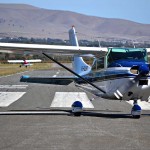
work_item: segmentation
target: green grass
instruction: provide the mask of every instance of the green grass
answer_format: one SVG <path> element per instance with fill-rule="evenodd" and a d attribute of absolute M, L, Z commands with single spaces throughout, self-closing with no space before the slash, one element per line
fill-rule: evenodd
<path fill-rule="evenodd" d="M 28 66 L 27 68 L 23 66 L 23 67 L 20 68 L 20 66 L 19 68 L 20 64 L 0 64 L 0 76 L 10 75 L 13 74 L 26 71 L 29 70 L 27 71 L 36 70 L 47 70 L 51 69 L 51 64 L 49 63 L 35 63 L 31 66 Z"/>

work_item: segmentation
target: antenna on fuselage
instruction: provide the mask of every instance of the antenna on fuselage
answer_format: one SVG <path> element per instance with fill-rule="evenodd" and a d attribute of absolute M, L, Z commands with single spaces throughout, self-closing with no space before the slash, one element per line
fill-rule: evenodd
<path fill-rule="evenodd" d="M 100 40 L 98 38 L 98 42 L 100 48 L 101 47 Z"/>

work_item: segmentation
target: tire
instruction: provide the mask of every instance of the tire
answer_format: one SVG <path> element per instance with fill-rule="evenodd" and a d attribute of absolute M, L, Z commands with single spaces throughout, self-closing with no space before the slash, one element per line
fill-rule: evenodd
<path fill-rule="evenodd" d="M 138 119 L 142 116 L 140 115 L 133 115 L 132 117 L 135 119 Z"/>
<path fill-rule="evenodd" d="M 74 116 L 81 116 L 81 112 L 76 112 L 75 111 Z"/>

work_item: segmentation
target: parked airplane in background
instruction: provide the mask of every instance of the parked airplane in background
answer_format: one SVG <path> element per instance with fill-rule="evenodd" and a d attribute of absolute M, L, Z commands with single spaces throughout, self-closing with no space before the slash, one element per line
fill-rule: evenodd
<path fill-rule="evenodd" d="M 37 63 L 43 61 L 41 59 L 37 59 L 29 60 L 23 59 L 25 60 L 8 60 L 9 63 L 20 63 L 20 67 L 24 66 L 24 67 L 28 68 L 26 67 L 30 66 L 34 65 L 30 63 Z"/>
<path fill-rule="evenodd" d="M 148 54 L 150 51 L 150 49 L 142 48 L 112 48 L 90 47 L 79 47 L 77 39 L 75 29 L 73 26 L 69 33 L 69 35 L 72 46 L 61 46 L 49 45 L 27 44 L 4 43 L 0 43 L 0 49 L 8 51 L 9 48 L 13 52 L 22 53 L 28 49 L 33 53 L 43 53 L 47 57 L 53 61 L 73 74 L 75 76 L 69 77 L 60 77 L 54 78 L 50 77 L 46 80 L 68 80 L 75 83 L 75 85 L 99 97 L 102 97 L 107 99 L 116 100 L 123 100 L 127 101 L 130 100 L 134 100 L 134 105 L 131 111 L 132 116 L 135 118 L 140 118 L 141 114 L 141 107 L 138 105 L 137 100 L 148 101 L 150 93 L 150 76 L 149 72 L 150 70 L 150 66 L 148 63 Z M 69 69 L 61 63 L 52 58 L 49 54 L 52 53 L 68 54 L 73 55 L 73 70 Z M 39 78 L 26 76 L 22 76 L 21 81 L 24 82 L 40 82 L 44 81 L 43 78 Z M 71 106 L 73 107 L 72 111 L 76 114 L 80 114 L 83 106 L 78 100 Z M 89 55 L 94 57 L 93 65 L 89 66 L 83 59 L 83 56 L 89 56 Z"/>

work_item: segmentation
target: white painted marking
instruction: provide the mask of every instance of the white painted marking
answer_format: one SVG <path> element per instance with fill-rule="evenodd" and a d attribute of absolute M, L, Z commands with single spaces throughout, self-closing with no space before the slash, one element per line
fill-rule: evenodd
<path fill-rule="evenodd" d="M 58 75 L 59 73 L 59 71 L 55 73 Z"/>
<path fill-rule="evenodd" d="M 87 93 L 81 92 L 56 92 L 53 100 L 50 107 L 68 107 L 70 108 L 75 101 L 79 101 L 83 104 L 83 108 L 94 108 L 93 104 L 91 103 L 86 94 Z"/>
<path fill-rule="evenodd" d="M 56 77 L 58 75 L 53 75 L 53 77 Z"/>
<path fill-rule="evenodd" d="M 58 70 L 55 75 L 52 76 L 55 77 L 60 73 L 60 70 Z"/>
<path fill-rule="evenodd" d="M 17 89 L 15 88 L 20 89 L 24 89 L 28 87 L 28 85 L 0 85 L 0 88 L 5 89 L 3 88 L 12 89 Z"/>
<path fill-rule="evenodd" d="M 150 110 L 150 101 L 148 102 L 143 101 L 139 100 L 138 99 L 138 104 L 142 109 L 143 110 Z M 131 100 L 129 101 L 126 102 L 133 106 L 133 100 Z"/>
<path fill-rule="evenodd" d="M 10 105 L 12 103 L 16 101 L 23 96 L 26 92 L 0 92 L 0 107 L 6 107 Z"/>

